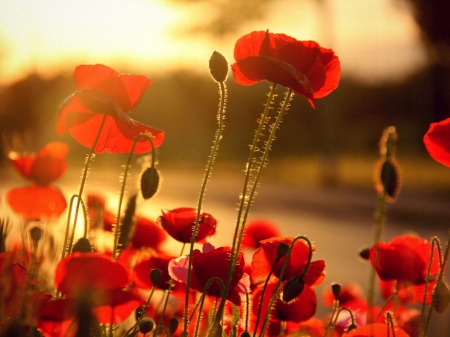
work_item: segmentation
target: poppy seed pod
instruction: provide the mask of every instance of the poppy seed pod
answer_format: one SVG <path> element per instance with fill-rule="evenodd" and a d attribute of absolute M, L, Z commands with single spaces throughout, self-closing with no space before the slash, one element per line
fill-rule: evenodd
<path fill-rule="evenodd" d="M 224 56 L 218 52 L 214 51 L 209 61 L 209 67 L 210 73 L 214 80 L 220 83 L 224 82 L 227 78 L 228 70 L 228 63 Z"/>
<path fill-rule="evenodd" d="M 155 195 L 159 188 L 159 183 L 160 179 L 159 176 L 159 172 L 153 167 L 148 167 L 143 173 L 141 177 L 141 190 L 143 198 L 146 200 L 150 198 Z"/>

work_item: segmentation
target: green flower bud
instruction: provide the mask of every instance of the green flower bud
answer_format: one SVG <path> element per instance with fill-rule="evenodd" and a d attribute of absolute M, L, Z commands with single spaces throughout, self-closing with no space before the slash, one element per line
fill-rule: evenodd
<path fill-rule="evenodd" d="M 209 61 L 209 65 L 210 73 L 214 79 L 216 81 L 220 83 L 224 82 L 227 78 L 228 70 L 228 63 L 224 56 L 218 52 L 214 51 Z"/>

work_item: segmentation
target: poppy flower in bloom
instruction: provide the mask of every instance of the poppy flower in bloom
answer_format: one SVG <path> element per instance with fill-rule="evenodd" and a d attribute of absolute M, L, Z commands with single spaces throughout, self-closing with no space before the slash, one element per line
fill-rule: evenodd
<path fill-rule="evenodd" d="M 423 138 L 423 141 L 428 152 L 431 157 L 438 162 L 446 166 L 450 167 L 450 118 L 449 118 L 440 122 L 431 124 L 427 132 Z"/>
<path fill-rule="evenodd" d="M 130 272 L 123 263 L 108 256 L 94 253 L 72 253 L 61 260 L 57 265 L 54 282 L 56 287 L 70 302 L 72 306 L 76 306 L 83 302 L 87 301 L 92 313 L 100 323 L 107 324 L 116 324 L 126 319 L 141 303 L 140 298 L 133 293 L 122 289 L 131 283 L 131 279 Z M 50 305 L 55 306 L 52 302 Z"/>
<path fill-rule="evenodd" d="M 277 299 L 271 312 L 271 319 L 283 321 L 289 321 L 298 323 L 305 321 L 313 317 L 316 311 L 317 305 L 316 295 L 313 289 L 307 286 L 306 285 L 300 295 L 288 303 L 283 302 L 280 298 Z M 268 309 L 269 304 L 274 293 L 278 280 L 272 279 L 267 285 L 264 295 L 261 312 L 261 317 L 265 317 Z M 263 286 L 261 283 L 253 290 L 253 302 L 252 309 L 255 316 L 258 314 Z"/>
<path fill-rule="evenodd" d="M 260 241 L 273 237 L 277 237 L 281 235 L 280 230 L 276 224 L 268 220 L 264 219 L 253 219 L 247 223 L 244 231 L 244 235 L 242 241 L 242 247 L 251 248 L 257 249 L 260 245 Z"/>
<path fill-rule="evenodd" d="M 261 247 L 257 249 L 252 258 L 252 279 L 256 281 L 265 280 L 269 274 L 272 267 L 276 264 L 274 271 L 275 276 L 279 278 L 286 256 L 281 257 L 277 262 L 277 253 L 280 243 L 289 246 L 292 242 L 294 237 L 275 237 L 261 241 Z M 283 277 L 283 281 L 302 274 L 307 263 L 309 254 L 309 246 L 302 240 L 296 240 L 290 255 Z M 314 287 L 321 284 L 325 278 L 325 261 L 321 260 L 317 260 L 310 263 L 307 271 L 303 278 L 306 286 Z"/>
<path fill-rule="evenodd" d="M 210 244 L 203 244 L 203 251 L 197 250 L 193 250 L 191 280 L 190 287 L 195 291 L 203 292 L 208 281 L 212 278 L 217 277 L 225 284 L 227 277 L 228 268 L 230 261 L 231 247 L 220 247 L 216 249 Z M 227 299 L 235 305 L 241 305 L 241 296 L 244 296 L 249 287 L 250 283 L 248 275 L 244 273 L 245 262 L 244 261 L 243 252 L 239 252 L 238 258 L 236 266 L 231 280 L 230 289 Z M 183 256 L 173 260 L 169 264 L 169 273 L 172 278 L 179 282 L 186 282 L 188 269 L 189 256 Z M 207 294 L 217 297 L 221 297 L 221 288 L 217 283 L 213 282 L 207 290 Z"/>
<path fill-rule="evenodd" d="M 138 217 L 135 225 L 134 232 L 131 239 L 131 246 L 138 249 L 144 247 L 152 248 L 158 250 L 165 240 L 167 236 L 165 232 L 153 221 L 149 219 L 142 217 Z"/>
<path fill-rule="evenodd" d="M 381 242 L 377 243 L 370 249 L 369 256 L 371 264 L 376 270 L 379 277 L 384 281 L 397 280 L 397 289 L 410 285 L 416 285 L 425 283 L 426 279 L 432 244 L 426 240 L 418 237 L 405 235 L 393 238 L 389 243 Z M 430 280 L 434 279 L 438 274 L 440 269 L 439 264 L 438 252 L 435 247 L 430 272 Z"/>
<path fill-rule="evenodd" d="M 384 337 L 393 335 L 390 327 L 383 323 L 374 323 L 370 324 L 356 327 L 358 328 L 353 329 L 348 333 L 343 334 L 343 337 Z M 402 329 L 395 327 L 395 337 L 409 337 L 409 335 Z"/>
<path fill-rule="evenodd" d="M 52 142 L 45 146 L 36 153 L 32 153 L 28 155 L 20 155 L 16 153 L 10 153 L 9 158 L 13 166 L 23 177 L 32 182 L 30 186 L 15 188 L 10 190 L 7 195 L 8 203 L 15 212 L 29 219 L 37 219 L 43 217 L 50 217 L 62 215 L 67 206 L 65 198 L 59 189 L 49 185 L 63 175 L 67 167 L 66 156 L 69 148 L 66 144 L 58 142 Z"/>
<path fill-rule="evenodd" d="M 186 207 L 182 207 L 167 211 L 162 211 L 162 215 L 158 218 L 158 222 L 171 237 L 178 241 L 185 243 L 190 243 L 192 239 L 192 235 L 197 215 L 196 209 Z M 206 242 L 206 239 L 213 235 L 215 232 L 217 221 L 213 216 L 207 213 L 203 212 L 200 216 L 195 242 L 202 243 Z"/>
<path fill-rule="evenodd" d="M 314 99 L 324 97 L 338 87 L 340 76 L 340 63 L 338 58 L 331 49 L 322 48 L 319 44 L 313 41 L 300 41 L 287 35 L 270 33 L 266 31 L 254 31 L 238 39 L 235 45 L 234 54 L 236 62 L 232 66 L 235 81 L 242 85 L 252 85 L 260 81 L 265 80 L 282 85 L 301 95 L 305 96 L 314 108 Z"/>
<path fill-rule="evenodd" d="M 104 117 L 106 117 L 98 142 L 93 150 L 97 153 L 107 152 L 116 153 L 130 153 L 134 140 L 139 134 L 145 134 L 151 137 L 155 148 L 159 147 L 162 143 L 164 138 L 164 131 L 147 126 L 131 119 L 128 115 L 138 104 L 143 94 L 151 85 L 151 79 L 141 75 L 119 74 L 111 68 L 101 64 L 94 65 L 81 65 L 76 68 L 73 74 L 77 90 L 61 104 L 58 111 L 57 126 L 57 133 L 62 134 L 69 132 L 73 138 L 83 145 L 89 148 L 93 146 Z M 151 151 L 151 146 L 148 141 L 143 138 L 137 142 L 134 152 L 139 154 Z"/>
<path fill-rule="evenodd" d="M 162 277 L 160 281 L 156 286 L 160 289 L 168 289 L 170 277 L 168 273 L 168 268 L 169 262 L 177 257 L 171 256 L 164 254 L 159 254 L 146 259 L 141 261 L 136 264 L 133 271 L 132 278 L 134 283 L 138 288 L 145 289 L 152 289 L 153 284 L 149 276 L 152 269 L 159 269 L 162 273 Z"/>

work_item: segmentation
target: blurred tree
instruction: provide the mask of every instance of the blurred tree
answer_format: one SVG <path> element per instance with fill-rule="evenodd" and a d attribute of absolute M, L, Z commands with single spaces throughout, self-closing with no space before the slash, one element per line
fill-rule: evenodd
<path fill-rule="evenodd" d="M 450 0 L 400 0 L 407 2 L 411 7 L 413 15 L 422 33 L 424 44 L 428 53 L 430 64 L 429 78 L 431 87 L 433 111 L 435 112 L 435 120 L 441 120 L 450 116 Z"/>

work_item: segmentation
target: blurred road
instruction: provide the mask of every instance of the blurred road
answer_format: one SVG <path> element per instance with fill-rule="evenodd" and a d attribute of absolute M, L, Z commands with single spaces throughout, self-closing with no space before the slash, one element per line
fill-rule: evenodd
<path fill-rule="evenodd" d="M 324 259 L 327 264 L 327 278 L 324 284 L 318 288 L 318 294 L 331 283 L 353 281 L 364 287 L 368 284 L 369 274 L 369 264 L 357 258 L 360 249 L 371 245 L 373 241 L 375 220 L 374 215 L 377 202 L 377 197 L 374 191 L 358 191 L 339 188 L 333 189 L 305 188 L 275 185 L 269 182 L 265 182 L 263 177 L 259 191 L 248 219 L 263 217 L 271 220 L 278 224 L 285 236 L 305 235 L 312 240 L 316 248 L 314 259 Z M 394 236 L 413 231 L 427 239 L 438 235 L 444 247 L 447 240 L 450 223 L 450 200 L 430 194 L 416 195 L 401 192 L 397 202 L 388 205 L 386 226 L 382 236 L 384 241 L 388 241 Z M 221 172 L 213 172 L 205 199 L 203 209 L 219 220 L 217 234 L 212 243 L 217 246 L 231 244 L 237 211 L 238 197 L 242 190 L 243 174 L 237 177 Z M 196 207 L 202 177 L 202 173 L 180 173 L 180 171 L 164 171 L 161 189 L 157 196 L 140 204 L 139 213 L 154 219 L 160 214 L 161 209 L 170 209 L 180 207 Z M 89 177 L 85 192 L 98 192 L 117 197 L 119 188 L 119 172 L 114 173 L 96 172 L 94 168 Z M 444 315 L 434 315 L 434 331 L 430 336 L 449 336 L 443 331 L 450 331 L 450 309 Z M 58 182 L 67 196 L 76 193 L 80 174 L 71 172 Z M 14 185 L 14 180 L 9 178 L 11 173 L 1 173 L 0 178 L 1 186 L 0 191 L 2 199 L 6 190 Z M 450 280 L 449 273 L 447 268 L 447 280 Z M 137 184 L 131 180 L 129 186 Z M 319 313 L 327 312 L 322 308 Z"/>

